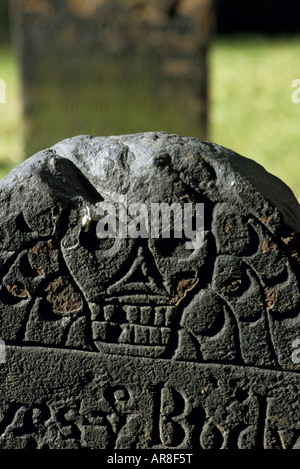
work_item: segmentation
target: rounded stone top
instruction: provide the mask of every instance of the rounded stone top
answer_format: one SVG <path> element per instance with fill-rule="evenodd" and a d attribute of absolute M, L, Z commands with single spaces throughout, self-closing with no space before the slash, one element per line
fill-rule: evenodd
<path fill-rule="evenodd" d="M 260 212 L 263 217 L 268 210 L 265 204 L 279 211 L 285 224 L 295 232 L 300 232 L 300 207 L 294 195 L 288 186 L 257 163 L 217 144 L 199 139 L 160 132 L 149 132 L 137 134 L 103 137 L 79 136 L 64 140 L 50 148 L 42 151 L 28 159 L 12 171 L 1 183 L 2 190 L 25 178 L 35 178 L 39 172 L 54 174 L 56 179 L 65 171 L 64 178 L 71 170 L 70 162 L 80 171 L 98 192 L 109 198 L 124 194 L 138 201 L 152 201 L 164 199 L 166 190 L 179 186 L 182 191 L 188 186 L 194 191 L 204 194 L 213 201 L 221 200 L 244 205 L 244 210 Z M 67 183 L 72 184 L 70 176 Z"/>

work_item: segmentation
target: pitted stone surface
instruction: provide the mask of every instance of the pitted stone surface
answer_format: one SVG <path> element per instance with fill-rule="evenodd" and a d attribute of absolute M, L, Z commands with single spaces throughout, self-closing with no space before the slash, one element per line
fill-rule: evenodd
<path fill-rule="evenodd" d="M 27 159 L 0 182 L 1 228 L 0 338 L 6 344 L 6 360 L 0 366 L 0 449 L 20 448 L 219 449 L 297 448 L 300 444 L 299 398 L 300 344 L 299 319 L 299 252 L 300 208 L 290 189 L 256 163 L 220 146 L 193 138 L 152 132 L 143 134 L 103 137 L 81 136 L 66 140 Z M 96 208 L 105 202 L 118 209 L 143 203 L 149 210 L 156 204 L 204 204 L 204 239 L 195 250 L 187 249 L 188 238 L 163 238 L 163 230 L 155 237 L 147 236 L 107 238 L 100 236 L 97 228 L 101 218 Z"/>

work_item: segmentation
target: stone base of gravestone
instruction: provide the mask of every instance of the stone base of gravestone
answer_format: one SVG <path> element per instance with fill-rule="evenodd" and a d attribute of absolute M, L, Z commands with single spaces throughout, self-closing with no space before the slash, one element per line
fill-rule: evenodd
<path fill-rule="evenodd" d="M 153 132 L 143 134 L 95 138 L 80 136 L 62 142 L 29 158 L 0 182 L 1 227 L 0 272 L 0 449 L 191 449 L 287 449 L 300 447 L 300 411 L 299 260 L 300 206 L 288 187 L 257 164 L 225 148 L 193 138 Z"/>
<path fill-rule="evenodd" d="M 245 367 L 213 363 L 209 364 L 174 361 L 170 363 L 160 359 L 142 358 L 53 349 L 28 347 L 8 347 L 7 372 L 1 374 L 7 381 L 1 385 L 1 394 L 6 400 L 0 405 L 3 418 L 1 422 L 0 448 L 5 449 L 158 449 L 162 450 L 241 449 L 255 450 L 264 449 L 291 449 L 300 447 L 299 404 L 299 373 L 289 373 L 252 367 Z"/>
<path fill-rule="evenodd" d="M 203 138 L 207 137 L 208 80 L 207 57 L 213 21 L 211 0 L 187 0 L 180 2 L 173 0 L 90 0 L 85 2 L 74 0 L 46 0 L 42 2 L 27 0 L 16 0 L 12 5 L 14 32 L 19 53 L 22 72 L 24 107 L 26 119 L 26 156 L 30 155 L 63 139 L 78 134 L 107 135 L 159 129 Z"/>

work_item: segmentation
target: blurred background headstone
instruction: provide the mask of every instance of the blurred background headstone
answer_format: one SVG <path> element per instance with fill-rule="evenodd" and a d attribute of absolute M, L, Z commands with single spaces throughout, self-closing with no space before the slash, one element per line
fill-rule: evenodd
<path fill-rule="evenodd" d="M 300 0 L 177 0 L 110 0 L 50 0 L 0 0 L 0 78 L 6 85 L 6 103 L 0 103 L 0 179 L 27 156 L 65 138 L 79 134 L 106 135 L 158 130 L 205 138 L 253 159 L 288 184 L 300 200 L 299 118 L 300 104 L 292 101 L 293 83 L 299 76 L 298 60 L 300 52 Z M 183 90 L 192 90 L 192 94 L 182 95 Z M 201 67 L 205 61 L 205 76 Z M 207 102 L 203 106 L 203 91 Z"/>
<path fill-rule="evenodd" d="M 28 156 L 65 138 L 79 134 L 100 135 L 124 134 L 155 130 L 161 130 L 203 138 L 207 138 L 208 116 L 208 76 L 207 57 L 214 21 L 212 0 L 15 0 L 12 4 L 13 32 L 21 66 L 23 93 L 23 107 L 26 120 L 26 135 L 25 152 Z"/>

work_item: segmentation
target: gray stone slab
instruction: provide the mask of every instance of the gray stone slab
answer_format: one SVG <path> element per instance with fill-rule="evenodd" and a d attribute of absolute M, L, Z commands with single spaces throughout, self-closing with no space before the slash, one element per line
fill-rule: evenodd
<path fill-rule="evenodd" d="M 299 397 L 300 343 L 299 320 L 299 205 L 289 188 L 254 162 L 218 145 L 193 138 L 156 132 L 142 134 L 102 137 L 81 136 L 66 140 L 29 158 L 0 182 L 1 234 L 0 340 L 0 448 L 153 449 L 279 449 L 300 447 Z M 170 234 L 162 223 L 152 232 L 154 208 L 177 207 L 183 218 L 170 217 Z M 192 221 L 197 230 L 192 234 L 180 229 Z M 200 208 L 204 223 L 198 225 Z M 191 214 L 183 211 L 191 206 Z"/>
<path fill-rule="evenodd" d="M 208 114 L 208 71 L 207 58 L 213 27 L 213 2 L 208 0 L 89 0 L 15 0 L 11 5 L 13 31 L 18 53 L 22 82 L 24 111 L 26 122 L 26 157 L 65 138 L 82 133 L 93 135 L 107 135 L 159 129 L 207 139 Z"/>

